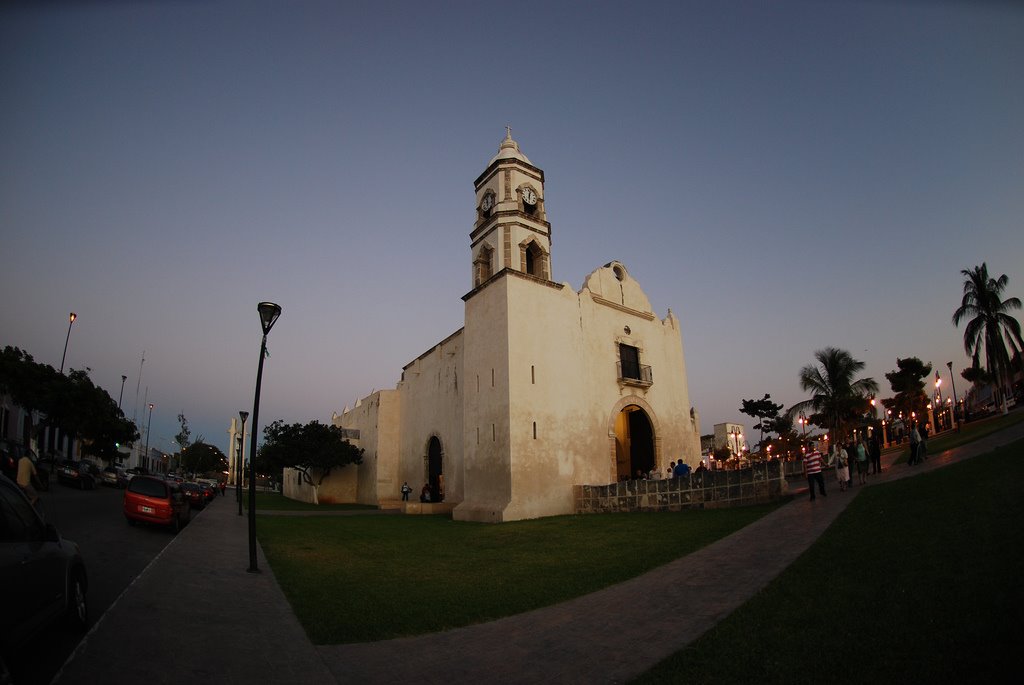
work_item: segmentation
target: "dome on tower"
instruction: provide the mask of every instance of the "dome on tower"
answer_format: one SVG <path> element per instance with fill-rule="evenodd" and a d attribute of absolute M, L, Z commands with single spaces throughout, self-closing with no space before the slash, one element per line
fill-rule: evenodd
<path fill-rule="evenodd" d="M 529 165 L 533 166 L 529 159 L 525 155 L 521 153 L 517 142 L 512 139 L 511 135 L 510 128 L 506 127 L 507 132 L 505 138 L 500 145 L 497 155 L 490 160 L 488 166 L 498 160 L 503 159 L 516 159 L 524 162 Z"/>

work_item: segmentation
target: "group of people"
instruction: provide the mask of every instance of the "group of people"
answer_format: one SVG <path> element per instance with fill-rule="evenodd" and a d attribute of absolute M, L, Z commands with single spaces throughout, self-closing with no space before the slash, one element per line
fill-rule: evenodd
<path fill-rule="evenodd" d="M 840 491 L 853 487 L 853 474 L 855 469 L 860 486 L 866 484 L 868 475 L 881 473 L 881 444 L 876 434 L 867 440 L 863 435 L 850 440 L 845 446 L 839 440 L 833 443 L 826 459 L 816 447 L 809 450 L 804 456 L 804 469 L 808 482 L 810 501 L 815 501 L 815 487 L 822 496 L 827 496 L 824 485 L 823 468 L 828 467 L 834 468 Z"/>
<path fill-rule="evenodd" d="M 428 503 L 432 501 L 441 501 L 439 496 L 435 495 L 429 483 L 425 483 L 421 489 L 420 498 L 420 503 Z M 413 489 L 406 480 L 403 484 L 401 488 L 402 501 L 409 501 L 411 493 Z"/>
<path fill-rule="evenodd" d="M 928 432 L 927 423 L 922 423 L 919 428 L 916 424 L 912 425 L 909 437 L 911 453 L 907 464 L 912 466 L 918 464 L 927 459 L 927 446 Z"/>

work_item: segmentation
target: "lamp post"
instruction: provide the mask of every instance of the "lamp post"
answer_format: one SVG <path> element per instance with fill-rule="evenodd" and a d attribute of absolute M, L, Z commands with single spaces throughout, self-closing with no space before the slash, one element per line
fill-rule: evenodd
<path fill-rule="evenodd" d="M 236 488 L 236 496 L 238 504 L 238 515 L 242 516 L 242 479 L 244 464 L 244 446 L 245 424 L 250 412 L 240 410 L 239 414 L 242 424 L 242 429 L 238 447 L 238 454 L 236 454 L 236 466 L 235 470 Z"/>
<path fill-rule="evenodd" d="M 960 422 L 958 419 L 957 414 L 958 402 L 955 387 L 955 380 L 952 371 L 952 363 L 951 361 L 946 364 L 951 376 L 951 383 L 953 395 L 953 419 L 957 432 L 960 432 Z"/>
<path fill-rule="evenodd" d="M 281 313 L 281 307 L 275 303 L 267 302 L 259 302 L 258 307 L 263 334 L 259 359 L 254 401 L 253 418 L 253 426 L 251 432 L 249 487 L 249 512 L 248 516 L 249 542 L 249 558 L 250 564 L 247 570 L 251 573 L 258 573 L 256 550 L 255 482 L 256 478 L 255 457 L 257 449 L 258 417 L 263 366 L 266 353 L 267 336 Z"/>
<path fill-rule="evenodd" d="M 63 374 L 63 371 L 66 357 L 66 353 L 71 330 L 73 324 L 77 317 L 76 313 L 71 312 L 69 316 L 69 323 L 62 359 L 60 373 Z"/>
<path fill-rule="evenodd" d="M 127 378 L 126 375 L 122 375 L 122 384 L 119 396 L 118 407 L 120 411 L 121 406 L 123 395 L 124 386 Z"/>
<path fill-rule="evenodd" d="M 941 387 L 942 380 L 937 369 L 936 371 L 934 384 L 935 386 L 935 392 L 934 405 L 940 412 L 943 404 L 942 400 Z M 938 429 L 938 426 L 936 426 L 936 433 Z"/>
<path fill-rule="evenodd" d="M 152 414 L 154 407 L 153 402 L 148 404 L 149 413 L 147 425 L 145 457 L 145 459 L 148 463 L 149 455 L 149 442 Z"/>

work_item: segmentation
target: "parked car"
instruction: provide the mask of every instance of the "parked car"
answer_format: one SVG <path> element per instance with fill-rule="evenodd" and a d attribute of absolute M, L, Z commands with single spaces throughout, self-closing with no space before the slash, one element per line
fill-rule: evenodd
<path fill-rule="evenodd" d="M 192 508 L 200 509 L 204 508 L 208 500 L 202 490 L 200 484 L 196 483 L 182 483 L 180 486 L 181 491 L 189 502 Z"/>
<path fill-rule="evenodd" d="M 5 440 L 0 440 L 0 472 L 12 481 L 16 481 L 17 473 L 17 462 L 20 457 L 20 446 Z"/>
<path fill-rule="evenodd" d="M 190 504 L 178 484 L 156 477 L 139 475 L 132 479 L 125 491 L 123 502 L 123 512 L 129 524 L 134 525 L 139 522 L 168 526 L 176 533 L 187 524 L 190 518 Z"/>
<path fill-rule="evenodd" d="M 45 523 L 14 481 L 0 474 L 0 613 L 0 674 L 4 674 L 3 656 L 12 654 L 51 623 L 62 618 L 83 632 L 88 627 L 87 578 L 86 569 L 77 544 L 61 537 L 54 525 Z"/>
<path fill-rule="evenodd" d="M 76 461 L 70 460 L 64 460 L 57 470 L 58 482 L 83 489 L 95 489 L 102 476 L 102 472 L 96 464 L 87 460 Z"/>
<path fill-rule="evenodd" d="M 124 471 L 121 467 L 109 466 L 102 471 L 102 483 L 107 486 L 119 488 L 123 488 L 127 486 L 129 479 Z"/>
<path fill-rule="evenodd" d="M 204 482 L 199 482 L 198 484 L 203 493 L 206 502 L 212 501 L 216 498 L 217 494 L 215 488 L 208 483 Z"/>
<path fill-rule="evenodd" d="M 137 475 L 150 475 L 147 469 L 143 467 L 134 467 L 126 470 L 125 473 L 126 477 L 129 482 Z"/>

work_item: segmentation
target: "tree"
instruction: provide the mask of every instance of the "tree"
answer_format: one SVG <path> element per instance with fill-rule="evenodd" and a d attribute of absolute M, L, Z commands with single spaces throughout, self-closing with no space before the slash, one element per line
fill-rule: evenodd
<path fill-rule="evenodd" d="M 351 464 L 361 464 L 363 450 L 353 445 L 343 438 L 342 431 L 338 426 L 328 426 L 315 421 L 305 424 L 286 424 L 279 419 L 264 428 L 264 442 L 258 452 L 256 465 L 259 471 L 279 473 L 284 468 L 295 468 L 301 472 L 304 481 L 312 485 L 319 485 L 333 470 Z"/>
<path fill-rule="evenodd" d="M 890 383 L 894 396 L 890 402 L 884 402 L 887 409 L 891 409 L 895 413 L 903 412 L 904 416 L 909 417 L 915 412 L 919 415 L 924 415 L 928 401 L 927 395 L 924 390 L 925 386 L 925 380 L 933 370 L 931 364 L 926 364 L 916 357 L 901 359 L 897 357 L 897 365 L 898 369 L 884 374 Z"/>
<path fill-rule="evenodd" d="M 1019 323 L 1008 311 L 1021 308 L 1021 301 L 1015 297 L 1001 299 L 1009 278 L 1004 274 L 997 279 L 990 278 L 985 262 L 971 270 L 961 270 L 964 280 L 962 302 L 952 316 L 952 323 L 958 327 L 962 321 L 967 321 L 964 332 L 965 351 L 971 356 L 975 367 L 979 367 L 983 355 L 985 360 L 984 367 L 995 380 L 997 390 L 1002 399 L 1003 412 L 1007 412 L 1006 389 L 1010 384 L 1011 359 L 1007 349 L 1007 342 L 1017 355 L 1024 346 Z"/>
<path fill-rule="evenodd" d="M 752 427 L 760 431 L 760 438 L 758 443 L 759 449 L 764 440 L 764 431 L 772 432 L 772 422 L 783 408 L 783 404 L 776 404 L 770 400 L 770 394 L 766 393 L 763 399 L 759 400 L 747 399 L 742 399 L 742 406 L 739 411 L 752 417 L 757 419 L 757 423 Z"/>
<path fill-rule="evenodd" d="M 31 355 L 15 347 L 6 346 L 0 355 L 0 391 L 10 395 L 13 401 L 25 410 L 29 417 L 29 443 L 35 443 L 40 428 L 44 426 L 58 427 L 65 433 L 76 435 L 81 439 L 84 454 L 110 460 L 116 457 L 118 444 L 130 444 L 139 438 L 135 423 L 128 421 L 107 392 L 94 384 L 88 374 L 89 370 L 70 370 L 66 376 L 49 366 L 35 362 Z M 39 423 L 35 423 L 36 412 L 44 416 Z"/>
<path fill-rule="evenodd" d="M 844 438 L 849 425 L 870 411 L 869 397 L 878 391 L 878 384 L 870 377 L 855 380 L 854 376 L 865 368 L 865 363 L 855 359 L 845 350 L 829 347 L 815 352 L 816 365 L 807 365 L 800 370 L 799 376 L 801 388 L 812 393 L 812 397 L 793 406 L 789 411 L 790 417 L 801 411 L 812 411 L 810 421 L 830 431 L 834 442 Z"/>
<path fill-rule="evenodd" d="M 201 435 L 196 442 L 189 445 L 183 449 L 181 459 L 183 468 L 190 472 L 196 473 L 221 472 L 227 469 L 227 458 L 219 448 L 204 442 Z"/>
<path fill-rule="evenodd" d="M 177 419 L 180 425 L 180 432 L 174 437 L 175 441 L 179 446 L 179 463 L 183 460 L 184 454 L 190 445 L 190 437 L 191 433 L 186 416 L 182 412 L 177 415 Z M 202 442 L 202 436 L 200 436 L 199 442 Z M 194 471 L 196 469 L 190 469 Z"/>

